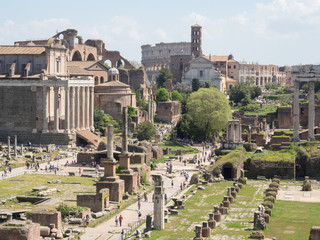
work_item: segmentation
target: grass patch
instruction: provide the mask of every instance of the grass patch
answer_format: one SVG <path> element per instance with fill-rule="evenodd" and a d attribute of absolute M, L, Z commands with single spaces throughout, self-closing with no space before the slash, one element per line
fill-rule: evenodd
<path fill-rule="evenodd" d="M 288 149 L 283 149 L 285 150 L 275 151 L 267 150 L 263 150 L 263 152 L 259 153 L 255 153 L 251 155 L 252 161 L 258 161 L 277 162 L 284 162 L 293 163 L 296 155 L 294 150 Z"/>
<path fill-rule="evenodd" d="M 277 237 L 277 239 L 296 240 L 307 239 L 309 235 L 312 226 L 319 226 L 320 224 L 319 212 L 320 212 L 320 203 L 310 203 L 289 201 L 285 201 L 277 200 L 272 212 L 271 221 L 268 225 L 268 229 L 264 231 L 267 238 Z"/>
<path fill-rule="evenodd" d="M 210 172 L 218 166 L 224 165 L 226 163 L 234 163 L 238 161 L 241 157 L 243 158 L 245 154 L 245 149 L 243 148 L 238 148 L 225 155 L 220 159 L 213 165 L 210 167 L 208 171 Z"/>

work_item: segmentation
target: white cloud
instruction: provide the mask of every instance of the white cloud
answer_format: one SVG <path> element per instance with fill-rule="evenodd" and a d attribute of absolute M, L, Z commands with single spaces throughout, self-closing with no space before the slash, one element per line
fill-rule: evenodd
<path fill-rule="evenodd" d="M 124 38 L 128 32 L 132 40 L 138 41 L 142 40 L 144 36 L 142 32 L 140 32 L 138 23 L 134 18 L 125 16 L 117 16 L 113 18 L 111 22 L 112 24 L 111 32 L 118 35 L 123 34 L 125 35 L 123 36 Z"/>
<path fill-rule="evenodd" d="M 161 40 L 162 41 L 169 41 L 169 38 L 167 33 L 162 29 L 158 28 L 158 29 L 154 31 L 158 38 L 159 37 Z"/>

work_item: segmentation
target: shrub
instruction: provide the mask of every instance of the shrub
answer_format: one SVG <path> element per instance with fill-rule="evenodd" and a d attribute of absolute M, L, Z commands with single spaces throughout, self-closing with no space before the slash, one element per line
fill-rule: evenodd
<path fill-rule="evenodd" d="M 156 133 L 156 129 L 153 124 L 149 121 L 142 122 L 144 123 L 139 124 L 138 128 L 137 137 L 139 141 L 146 140 L 150 140 Z"/>
<path fill-rule="evenodd" d="M 255 150 L 256 150 L 257 146 L 255 143 L 245 143 L 243 146 L 247 152 L 251 152 Z"/>
<path fill-rule="evenodd" d="M 266 195 L 267 197 L 271 196 L 275 198 L 276 198 L 277 192 L 271 191 L 269 192 L 267 192 Z"/>
<path fill-rule="evenodd" d="M 264 201 L 269 201 L 273 203 L 275 202 L 275 197 L 271 196 L 268 196 L 264 198 Z"/>
<path fill-rule="evenodd" d="M 65 204 L 60 204 L 57 208 L 56 206 L 57 211 L 61 212 L 62 218 L 64 218 L 70 215 L 75 215 L 73 216 L 78 217 L 81 212 L 84 211 L 88 210 L 89 209 L 85 207 L 73 206 L 69 206 Z"/>
<path fill-rule="evenodd" d="M 274 209 L 273 208 L 273 203 L 270 201 L 266 201 L 261 204 L 266 208 Z"/>

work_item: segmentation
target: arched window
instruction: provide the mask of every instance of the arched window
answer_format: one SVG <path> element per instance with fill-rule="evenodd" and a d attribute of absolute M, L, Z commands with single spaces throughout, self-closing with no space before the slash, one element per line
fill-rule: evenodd
<path fill-rule="evenodd" d="M 104 78 L 102 77 L 100 77 L 100 83 L 101 85 L 104 81 Z"/>
<path fill-rule="evenodd" d="M 95 85 L 98 85 L 99 83 L 99 81 L 98 83 L 99 79 L 96 75 L 95 80 Z"/>

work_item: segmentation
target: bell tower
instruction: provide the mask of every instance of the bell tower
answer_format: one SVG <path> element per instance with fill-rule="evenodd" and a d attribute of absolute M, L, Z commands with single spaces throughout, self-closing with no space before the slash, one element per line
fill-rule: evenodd
<path fill-rule="evenodd" d="M 191 26 L 191 54 L 196 58 L 200 56 L 202 56 L 202 28 L 200 25 L 196 24 Z"/>

